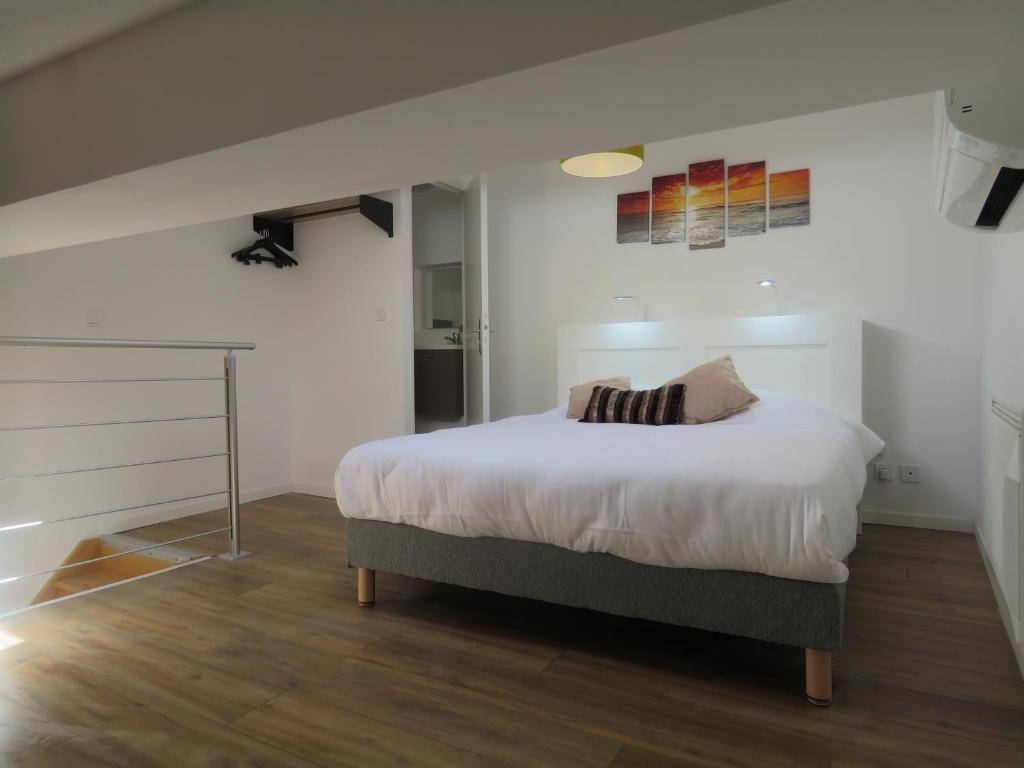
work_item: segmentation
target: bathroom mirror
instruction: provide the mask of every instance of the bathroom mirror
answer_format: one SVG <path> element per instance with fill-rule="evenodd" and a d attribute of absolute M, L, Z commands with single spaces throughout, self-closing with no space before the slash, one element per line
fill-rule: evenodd
<path fill-rule="evenodd" d="M 460 264 L 434 266 L 423 269 L 423 281 L 424 311 L 423 324 L 425 328 L 439 329 L 446 328 L 457 328 L 463 323 L 462 306 L 463 302 L 462 291 L 462 268 Z"/>

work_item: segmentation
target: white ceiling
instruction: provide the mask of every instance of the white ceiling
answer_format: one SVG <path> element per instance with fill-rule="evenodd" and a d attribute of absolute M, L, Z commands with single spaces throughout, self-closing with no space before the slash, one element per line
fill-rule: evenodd
<path fill-rule="evenodd" d="M 0 0 L 0 82 L 13 76 L 192 1 L 188 0 Z"/>
<path fill-rule="evenodd" d="M 656 141 L 935 90 L 984 77 L 1016 77 L 1022 67 L 1018 31 L 1024 27 L 1024 4 L 1016 0 L 973 0 L 976 12 L 965 18 L 961 0 L 792 0 L 784 3 L 295 129 L 0 207 L 0 256 L 117 237 L 445 178 L 610 146 Z"/>

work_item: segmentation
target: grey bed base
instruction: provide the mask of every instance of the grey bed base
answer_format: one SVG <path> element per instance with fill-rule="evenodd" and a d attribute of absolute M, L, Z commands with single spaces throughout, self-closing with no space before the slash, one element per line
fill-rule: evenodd
<path fill-rule="evenodd" d="M 829 584 L 786 579 L 745 572 L 670 568 L 640 564 L 605 553 L 578 553 L 548 544 L 483 537 L 469 538 L 442 534 L 402 524 L 348 518 L 347 523 L 347 564 L 359 568 L 360 604 L 373 604 L 373 575 L 377 570 L 416 578 L 661 622 L 807 648 L 807 694 L 812 703 L 825 704 L 831 699 L 831 653 L 841 647 L 846 584 Z"/>

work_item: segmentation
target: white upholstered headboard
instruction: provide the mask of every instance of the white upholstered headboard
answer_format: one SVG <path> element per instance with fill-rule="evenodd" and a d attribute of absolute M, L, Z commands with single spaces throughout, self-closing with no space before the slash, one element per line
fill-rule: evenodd
<path fill-rule="evenodd" d="M 629 374 L 635 389 L 655 387 L 701 363 L 731 353 L 740 376 L 750 388 L 779 391 L 820 403 L 848 418 L 861 422 L 862 319 L 852 315 L 821 316 L 811 315 L 735 318 L 692 317 L 669 321 L 560 326 L 558 333 L 558 403 L 566 403 L 570 386 L 598 378 Z"/>

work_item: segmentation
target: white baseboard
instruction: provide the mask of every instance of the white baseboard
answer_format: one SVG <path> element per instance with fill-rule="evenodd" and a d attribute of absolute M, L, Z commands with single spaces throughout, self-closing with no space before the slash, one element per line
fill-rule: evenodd
<path fill-rule="evenodd" d="M 1000 615 L 1009 638 L 1010 644 L 1022 675 L 1024 678 L 1024 647 L 1016 642 L 1014 625 L 1012 616 L 1001 586 L 995 574 L 988 556 L 985 541 L 981 532 L 980 528 L 975 528 L 975 534 L 979 550 L 995 596 Z"/>
<path fill-rule="evenodd" d="M 333 487 L 325 485 L 301 484 L 292 484 L 290 487 L 290 492 L 328 498 L 335 498 L 335 493 Z"/>
<path fill-rule="evenodd" d="M 975 529 L 975 521 L 970 518 L 954 518 L 923 515 L 913 513 L 861 508 L 859 512 L 860 522 L 865 523 L 960 532 L 973 533 Z"/>

